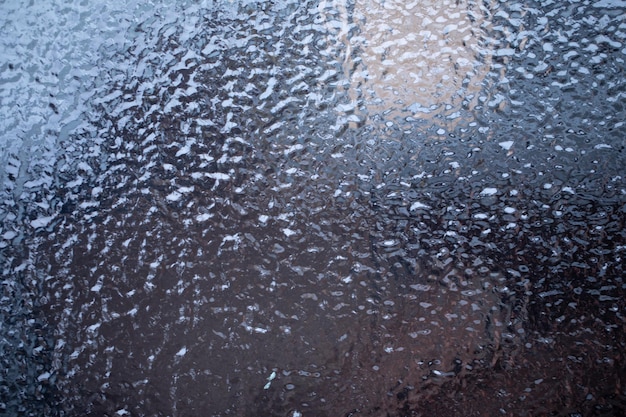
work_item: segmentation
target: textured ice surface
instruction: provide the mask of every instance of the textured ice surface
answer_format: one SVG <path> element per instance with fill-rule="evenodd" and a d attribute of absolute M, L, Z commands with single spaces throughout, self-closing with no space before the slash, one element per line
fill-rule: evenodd
<path fill-rule="evenodd" d="M 624 183 L 624 2 L 342 2 L 284 0 L 276 2 L 247 1 L 3 3 L 0 7 L 0 115 L 0 259 L 2 263 L 0 404 L 9 414 L 32 415 L 386 415 L 399 416 L 428 409 L 428 415 L 485 415 L 557 412 L 619 414 L 624 408 L 624 274 L 626 187 Z"/>

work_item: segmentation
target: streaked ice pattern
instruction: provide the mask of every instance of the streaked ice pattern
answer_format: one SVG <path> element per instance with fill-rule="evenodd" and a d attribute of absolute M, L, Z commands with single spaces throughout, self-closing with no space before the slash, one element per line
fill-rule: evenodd
<path fill-rule="evenodd" d="M 123 415 L 299 416 L 516 415 L 560 412 L 568 415 L 619 414 L 626 411 L 623 256 L 626 249 L 626 186 L 624 180 L 626 18 L 623 1 L 484 2 L 480 1 L 229 1 L 6 2 L 0 6 L 0 194 L 0 259 L 3 269 L 0 302 L 0 409 L 10 415 L 50 416 Z"/>

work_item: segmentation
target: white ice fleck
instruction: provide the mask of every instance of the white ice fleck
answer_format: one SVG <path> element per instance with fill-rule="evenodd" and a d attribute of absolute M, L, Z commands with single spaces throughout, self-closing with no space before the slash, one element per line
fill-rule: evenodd
<path fill-rule="evenodd" d="M 301 144 L 297 144 L 293 145 L 284 150 L 284 154 L 287 155 L 295 151 L 299 150 L 304 149 L 304 146 Z"/>
<path fill-rule="evenodd" d="M 626 1 L 622 0 L 601 0 L 594 3 L 593 6 L 599 8 L 616 8 L 618 9 L 623 8 L 621 9 L 626 8 Z"/>
<path fill-rule="evenodd" d="M 515 141 L 502 141 L 504 142 L 499 142 L 499 144 L 503 149 L 508 151 L 513 146 L 514 142 Z"/>
<path fill-rule="evenodd" d="M 166 198 L 168 201 L 172 201 L 172 202 L 180 200 L 182 194 L 177 191 L 173 191 L 173 192 L 166 196 Z"/>
<path fill-rule="evenodd" d="M 488 196 L 495 195 L 497 192 L 497 188 L 493 188 L 489 187 L 484 189 L 483 189 L 480 194 L 481 195 Z"/>
<path fill-rule="evenodd" d="M 41 228 L 46 226 L 53 220 L 55 216 L 42 216 L 30 222 L 32 227 L 37 228 Z"/>
<path fill-rule="evenodd" d="M 500 48 L 495 51 L 495 55 L 498 56 L 511 56 L 515 54 L 515 50 L 512 48 Z"/>
<path fill-rule="evenodd" d="M 410 211 L 412 211 L 418 209 L 428 209 L 431 207 L 427 205 L 420 202 L 414 202 L 410 207 Z"/>
<path fill-rule="evenodd" d="M 230 180 L 230 176 L 228 174 L 216 172 L 214 173 L 206 173 L 205 176 L 216 180 Z"/>
<path fill-rule="evenodd" d="M 504 212 L 508 214 L 512 214 L 512 213 L 516 212 L 516 209 L 512 207 L 505 207 L 504 210 Z"/>
<path fill-rule="evenodd" d="M 17 233 L 13 231 L 6 231 L 2 236 L 4 239 L 9 240 L 13 239 L 16 235 L 17 237 Z"/>
<path fill-rule="evenodd" d="M 177 357 L 181 357 L 185 355 L 187 353 L 187 349 L 188 348 L 184 347 L 180 349 L 176 354 Z"/>
<path fill-rule="evenodd" d="M 213 217 L 213 214 L 209 213 L 204 213 L 200 214 L 195 217 L 198 222 L 203 222 Z"/>
<path fill-rule="evenodd" d="M 175 156 L 178 157 L 189 153 L 190 152 L 190 148 L 189 144 L 187 144 L 184 146 L 179 150 L 177 152 Z"/>
<path fill-rule="evenodd" d="M 612 147 L 611 145 L 605 144 L 599 144 L 594 146 L 594 149 L 611 149 Z"/>
<path fill-rule="evenodd" d="M 266 223 L 269 219 L 269 216 L 265 215 L 260 215 L 259 217 L 259 221 L 262 223 Z"/>
<path fill-rule="evenodd" d="M 87 326 L 87 330 L 90 332 L 93 332 L 97 330 L 101 325 L 101 323 L 99 322 L 97 323 L 92 325 L 88 327 Z"/>
<path fill-rule="evenodd" d="M 44 372 L 38 376 L 37 380 L 41 382 L 41 381 L 45 381 L 49 380 L 49 379 L 51 375 L 49 372 Z"/>
<path fill-rule="evenodd" d="M 298 233 L 288 228 L 283 228 L 282 230 L 284 234 L 288 237 L 294 235 Z"/>
<path fill-rule="evenodd" d="M 563 192 L 567 192 L 571 194 L 575 194 L 575 191 L 570 187 L 563 187 L 562 190 Z"/>

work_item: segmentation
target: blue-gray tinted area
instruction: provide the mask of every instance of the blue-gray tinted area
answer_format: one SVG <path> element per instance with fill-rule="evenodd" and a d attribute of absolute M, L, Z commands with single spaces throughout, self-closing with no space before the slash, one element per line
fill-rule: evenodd
<path fill-rule="evenodd" d="M 0 414 L 11 416 L 403 417 L 408 416 L 617 416 L 626 414 L 626 223 L 626 3 L 622 0 L 554 1 L 400 0 L 30 1 L 0 1 Z"/>

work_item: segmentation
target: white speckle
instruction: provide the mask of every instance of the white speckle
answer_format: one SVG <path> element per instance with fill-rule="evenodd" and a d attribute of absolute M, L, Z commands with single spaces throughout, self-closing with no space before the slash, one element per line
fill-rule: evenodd
<path fill-rule="evenodd" d="M 100 291 L 102 287 L 102 283 L 97 283 L 97 284 L 92 287 L 91 287 L 90 291 L 94 292 L 98 292 Z"/>
<path fill-rule="evenodd" d="M 495 51 L 495 55 L 498 56 L 511 56 L 515 54 L 515 50 L 511 48 L 500 48 Z"/>
<path fill-rule="evenodd" d="M 386 247 L 391 247 L 397 244 L 398 242 L 396 240 L 390 239 L 392 240 L 386 240 L 382 242 L 382 245 Z"/>
<path fill-rule="evenodd" d="M 99 323 L 94 324 L 88 327 L 87 326 L 87 330 L 90 332 L 93 332 L 97 330 L 101 325 L 100 321 Z"/>
<path fill-rule="evenodd" d="M 563 192 L 567 192 L 571 194 L 575 194 L 575 191 L 570 187 L 563 187 L 562 190 Z"/>
<path fill-rule="evenodd" d="M 516 212 L 516 209 L 512 207 L 505 207 L 504 210 L 504 212 L 508 214 L 512 214 L 512 213 Z"/>
<path fill-rule="evenodd" d="M 444 135 L 446 131 L 442 128 L 441 128 L 439 129 L 438 129 L 436 133 L 439 135 Z"/>
<path fill-rule="evenodd" d="M 32 227 L 37 228 L 41 228 L 46 226 L 53 220 L 55 216 L 43 216 L 45 217 L 40 217 L 30 222 Z"/>
<path fill-rule="evenodd" d="M 190 147 L 189 145 L 185 145 L 177 152 L 175 156 L 178 157 L 189 153 L 190 151 Z"/>
<path fill-rule="evenodd" d="M 260 215 L 259 217 L 259 221 L 262 223 L 266 223 L 269 219 L 269 216 L 265 215 Z"/>
<path fill-rule="evenodd" d="M 213 217 L 213 214 L 209 213 L 202 213 L 204 214 L 200 214 L 195 217 L 198 222 L 203 222 Z"/>
<path fill-rule="evenodd" d="M 594 146 L 594 149 L 612 149 L 612 146 L 607 144 L 599 144 Z"/>
<path fill-rule="evenodd" d="M 177 190 L 181 193 L 186 193 L 193 192 L 195 188 L 194 186 L 187 187 L 183 186 L 182 186 Z"/>
<path fill-rule="evenodd" d="M 217 173 L 209 173 L 205 174 L 206 177 L 211 178 L 217 180 L 222 180 L 227 181 L 225 180 L 230 180 L 230 176 L 228 174 L 216 172 Z"/>
<path fill-rule="evenodd" d="M 121 410 L 116 411 L 116 414 L 120 416 L 129 415 L 130 415 L 130 411 L 129 413 L 128 411 L 124 409 L 119 409 Z"/>
<path fill-rule="evenodd" d="M 169 171 L 174 171 L 175 169 L 175 168 L 172 164 L 166 163 L 164 163 L 163 166 L 164 170 Z"/>
<path fill-rule="evenodd" d="M 626 8 L 626 1 L 622 0 L 601 0 L 596 2 L 595 2 L 593 6 L 599 8 Z"/>
<path fill-rule="evenodd" d="M 508 151 L 513 146 L 514 142 L 515 141 L 502 141 L 504 142 L 499 142 L 499 147 L 500 145 L 503 149 Z"/>
<path fill-rule="evenodd" d="M 494 195 L 497 193 L 497 189 L 495 188 L 486 188 L 481 191 L 480 195 L 489 196 Z"/>
<path fill-rule="evenodd" d="M 547 52 L 552 52 L 554 48 L 552 43 L 551 43 L 548 42 L 543 44 L 543 50 Z"/>
<path fill-rule="evenodd" d="M 282 230 L 284 234 L 288 237 L 294 235 L 298 233 L 288 228 L 283 228 Z"/>
<path fill-rule="evenodd" d="M 412 211 L 418 209 L 428 209 L 431 207 L 427 205 L 420 202 L 414 202 L 410 207 L 410 211 Z"/>
<path fill-rule="evenodd" d="M 552 188 L 552 184 L 551 183 L 547 183 L 543 185 L 543 188 L 546 189 L 550 189 Z"/>
<path fill-rule="evenodd" d="M 177 201 L 181 199 L 182 194 L 177 191 L 175 191 L 166 196 L 166 199 L 169 201 Z"/>
<path fill-rule="evenodd" d="M 46 381 L 50 378 L 51 374 L 48 372 L 44 372 L 38 376 L 37 380 L 41 382 L 42 381 Z"/>
<path fill-rule="evenodd" d="M 253 327 L 255 328 L 251 328 L 251 330 L 257 333 L 264 334 L 268 332 L 268 329 L 257 327 Z"/>
<path fill-rule="evenodd" d="M 17 237 L 17 233 L 13 231 L 6 231 L 2 236 L 4 239 L 9 240 L 13 239 L 16 235 Z"/>
<path fill-rule="evenodd" d="M 297 145 L 293 145 L 288 148 L 284 150 L 284 154 L 287 155 L 295 151 L 303 149 L 305 147 L 301 144 L 295 144 Z"/>
<path fill-rule="evenodd" d="M 187 349 L 188 348 L 184 347 L 180 349 L 176 354 L 177 357 L 181 357 L 185 355 L 187 353 Z"/>

